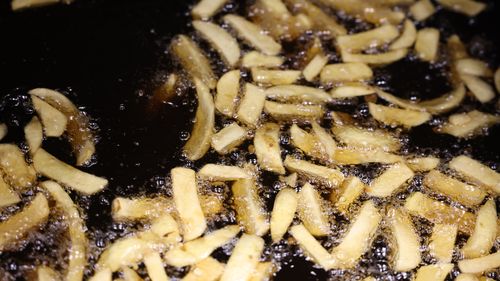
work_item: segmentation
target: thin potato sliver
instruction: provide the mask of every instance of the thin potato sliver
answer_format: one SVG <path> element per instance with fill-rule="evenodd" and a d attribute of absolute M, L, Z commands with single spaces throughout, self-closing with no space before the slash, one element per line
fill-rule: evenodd
<path fill-rule="evenodd" d="M 279 142 L 279 136 L 280 128 L 278 124 L 272 123 L 266 123 L 257 129 L 254 139 L 255 152 L 259 165 L 262 169 L 284 175 L 285 171 L 281 157 L 281 152 Z"/>
<path fill-rule="evenodd" d="M 3 172 L 5 181 L 12 187 L 15 189 L 25 189 L 32 186 L 36 180 L 36 176 L 33 168 L 26 163 L 25 158 L 23 153 L 16 145 L 10 144 L 0 144 L 0 168 Z"/>
<path fill-rule="evenodd" d="M 224 128 L 212 136 L 211 141 L 211 147 L 215 150 L 220 154 L 226 154 L 241 144 L 247 137 L 248 133 L 246 129 L 240 126 L 235 122 L 234 122 Z"/>
<path fill-rule="evenodd" d="M 217 11 L 221 9 L 228 0 L 201 0 L 193 7 L 191 12 L 193 16 L 193 17 L 201 19 L 206 19 L 210 18 L 215 15 Z"/>
<path fill-rule="evenodd" d="M 290 230 L 290 234 L 293 236 L 300 246 L 306 253 L 309 256 L 317 263 L 326 270 L 332 269 L 335 265 L 335 261 L 328 251 L 310 234 L 302 224 L 293 226 Z"/>
<path fill-rule="evenodd" d="M 229 117 L 233 116 L 240 87 L 240 70 L 233 70 L 224 74 L 219 80 L 216 87 L 217 91 L 214 101 L 215 108 L 221 113 Z"/>
<path fill-rule="evenodd" d="M 458 230 L 457 225 L 451 224 L 444 224 L 436 223 L 433 228 L 431 238 L 430 236 L 429 251 L 430 255 L 437 259 L 438 262 L 443 263 L 450 263 L 452 260 L 453 253 Z"/>
<path fill-rule="evenodd" d="M 313 186 L 308 183 L 306 183 L 298 194 L 298 205 L 297 209 L 298 215 L 304 225 L 311 234 L 315 236 L 324 236 L 330 234 L 330 228 L 329 219 L 322 200 L 319 194 Z"/>
<path fill-rule="evenodd" d="M 407 48 L 411 47 L 414 43 L 416 39 L 417 31 L 412 21 L 408 19 L 404 21 L 403 30 L 403 32 L 396 40 L 391 43 L 389 49 L 391 50 L 403 48 Z"/>
<path fill-rule="evenodd" d="M 17 203 L 21 201 L 21 200 L 18 194 L 10 189 L 10 186 L 5 182 L 3 178 L 3 175 L 0 171 L 0 210 L 4 207 L 12 205 Z"/>
<path fill-rule="evenodd" d="M 245 234 L 237 242 L 232 254 L 229 259 L 220 280 L 223 281 L 246 280 L 250 278 L 258 264 L 261 253 L 264 247 L 264 240 L 258 236 Z"/>
<path fill-rule="evenodd" d="M 270 226 L 271 236 L 274 242 L 278 242 L 283 236 L 287 231 L 289 227 L 293 220 L 295 213 L 297 209 L 298 201 L 298 197 L 297 193 L 293 190 L 289 188 L 285 188 L 279 191 L 274 202 L 273 209 L 271 215 Z"/>
<path fill-rule="evenodd" d="M 372 29 L 367 31 L 354 34 L 342 35 L 337 37 L 337 43 L 338 47 L 344 51 L 355 53 L 370 48 L 375 48 L 392 41 L 394 39 L 399 35 L 399 30 L 394 26 L 389 24 L 387 25 L 383 25 L 380 27 Z"/>
<path fill-rule="evenodd" d="M 230 34 L 220 27 L 210 22 L 198 21 L 192 21 L 193 26 L 222 56 L 229 66 L 234 66 L 238 62 L 240 55 L 240 49 L 238 44 L 235 38 L 233 38 Z"/>
<path fill-rule="evenodd" d="M 68 121 L 67 117 L 64 114 L 41 99 L 35 96 L 31 96 L 33 105 L 39 116 L 43 125 L 44 131 L 46 136 L 51 137 L 59 137 L 65 132 Z"/>

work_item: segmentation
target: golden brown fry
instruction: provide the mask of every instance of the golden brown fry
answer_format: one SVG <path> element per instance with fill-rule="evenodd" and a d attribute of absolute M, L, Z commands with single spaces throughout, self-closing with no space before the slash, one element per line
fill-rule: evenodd
<path fill-rule="evenodd" d="M 436 223 L 433 228 L 431 238 L 430 237 L 429 250 L 430 254 L 440 263 L 449 263 L 452 261 L 452 257 L 453 253 L 458 230 L 457 225 L 453 224 L 444 224 Z"/>
<path fill-rule="evenodd" d="M 25 137 L 29 147 L 30 151 L 31 155 L 32 154 L 37 151 L 40 147 L 42 143 L 43 139 L 43 130 L 42 125 L 39 120 L 36 116 L 31 119 L 31 120 L 25 127 L 24 129 Z"/>
<path fill-rule="evenodd" d="M 64 1 L 58 0 L 12 0 L 11 5 L 12 11 L 16 11 L 24 9 L 34 8 L 43 6 L 50 5 L 62 2 L 68 4 L 73 1 L 69 0 Z"/>
<path fill-rule="evenodd" d="M 215 98 L 214 104 L 216 109 L 221 113 L 229 117 L 233 117 L 234 112 L 239 91 L 240 87 L 240 70 L 233 70 L 226 73 L 221 77 L 217 83 L 217 92 Z"/>
<path fill-rule="evenodd" d="M 238 218 L 239 223 L 243 225 L 246 233 L 262 236 L 268 232 L 269 228 L 269 223 L 266 212 L 264 210 L 257 192 L 257 188 L 253 179 L 246 179 L 244 180 L 239 180 L 234 183 L 232 187 L 233 197 L 234 203 Z"/>
<path fill-rule="evenodd" d="M 303 122 L 310 122 L 320 118 L 324 115 L 325 111 L 323 107 L 319 105 L 288 104 L 272 102 L 273 101 L 265 101 L 264 106 L 264 111 L 268 114 L 274 119 L 278 120 L 291 121 L 297 120 Z"/>
<path fill-rule="evenodd" d="M 244 95 L 239 106 L 237 114 L 237 118 L 243 123 L 252 128 L 257 126 L 263 109 L 264 107 L 266 95 L 264 90 L 261 88 L 249 83 L 245 83 Z"/>
<path fill-rule="evenodd" d="M 234 122 L 224 128 L 212 136 L 211 140 L 211 144 L 212 148 L 218 152 L 218 153 L 223 155 L 228 153 L 232 150 L 240 145 L 247 137 L 248 133 L 246 129 L 240 126 L 235 122 Z"/>
<path fill-rule="evenodd" d="M 329 219 L 326 211 L 324 205 L 324 203 L 319 194 L 311 184 L 307 183 L 301 188 L 301 190 L 298 195 L 298 205 L 297 209 L 298 215 L 304 225 L 311 234 L 315 236 L 325 236 L 331 233 Z"/>
<path fill-rule="evenodd" d="M 320 182 L 328 187 L 332 188 L 338 186 L 344 180 L 344 176 L 340 170 L 334 168 L 330 168 L 323 166 L 313 164 L 307 161 L 302 160 L 294 158 L 288 155 L 284 162 L 285 167 L 292 172 L 296 172 L 314 181 Z"/>
<path fill-rule="evenodd" d="M 495 171 L 487 166 L 471 158 L 464 155 L 462 155 L 452 159 L 449 164 L 449 167 L 453 169 L 466 178 L 482 186 L 484 186 L 496 194 L 500 193 L 500 174 Z"/>
<path fill-rule="evenodd" d="M 197 20 L 192 22 L 193 27 L 218 51 L 221 56 L 230 67 L 234 66 L 239 60 L 240 56 L 240 49 L 237 41 L 229 33 L 219 26 L 213 23 Z"/>
<path fill-rule="evenodd" d="M 266 123 L 257 129 L 254 139 L 255 152 L 260 167 L 265 170 L 277 173 L 283 175 L 285 171 L 281 157 L 281 152 L 280 148 L 279 139 L 280 128 L 278 124 L 272 123 Z"/>
<path fill-rule="evenodd" d="M 402 162 L 393 165 L 383 172 L 380 176 L 373 180 L 367 188 L 366 191 L 368 195 L 376 197 L 386 197 L 390 196 L 399 189 L 402 185 L 410 180 L 414 175 L 413 171 L 407 166 Z"/>
<path fill-rule="evenodd" d="M 15 189 L 25 189 L 32 186 L 36 180 L 36 176 L 33 168 L 26 163 L 24 154 L 16 145 L 10 144 L 0 144 L 0 170 L 2 170 L 4 174 L 4 179 L 9 185 Z"/>
<path fill-rule="evenodd" d="M 403 28 L 403 32 L 396 40 L 391 43 L 389 49 L 391 50 L 403 48 L 407 48 L 411 47 L 414 43 L 416 39 L 417 31 L 415 27 L 415 26 L 411 20 L 406 19 L 404 22 Z"/>
<path fill-rule="evenodd" d="M 465 258 L 477 258 L 489 254 L 489 252 L 493 246 L 497 235 L 497 217 L 496 206 L 494 200 L 490 199 L 481 207 L 477 213 L 477 216 L 474 231 L 468 240 L 461 250 Z"/>
<path fill-rule="evenodd" d="M 462 13 L 470 17 L 473 17 L 477 15 L 481 12 L 486 8 L 486 4 L 478 1 L 468 0 L 437 0 L 437 2 L 445 8 L 461 13 Z"/>
<path fill-rule="evenodd" d="M 338 47 L 343 51 L 354 53 L 362 51 L 369 48 L 376 48 L 381 46 L 390 42 L 398 36 L 399 32 L 396 26 L 388 24 L 367 31 L 354 34 L 344 35 L 339 36 L 336 38 Z"/>
<path fill-rule="evenodd" d="M 430 0 L 419 0 L 419 1 L 410 6 L 409 11 L 415 20 L 419 21 L 423 21 L 430 17 L 431 16 L 436 12 L 436 9 Z"/>
<path fill-rule="evenodd" d="M 274 203 L 270 223 L 270 227 L 271 235 L 273 242 L 279 242 L 288 229 L 293 220 L 298 204 L 298 197 L 297 193 L 293 190 L 289 188 L 285 188 L 277 193 Z"/>
<path fill-rule="evenodd" d="M 230 257 L 220 280 L 224 281 L 245 280 L 249 279 L 258 264 L 260 256 L 264 247 L 264 240 L 258 236 L 254 235 L 244 234 L 238 241 Z"/>
<path fill-rule="evenodd" d="M 191 12 L 194 18 L 205 19 L 203 20 L 210 18 L 216 14 L 228 1 L 229 0 L 201 0 L 192 8 Z"/>
<path fill-rule="evenodd" d="M 363 63 L 356 62 L 354 63 L 341 63 L 326 65 L 322 70 L 320 75 L 320 79 L 322 83 L 336 82 L 345 82 L 372 79 L 373 73 L 370 67 Z"/>

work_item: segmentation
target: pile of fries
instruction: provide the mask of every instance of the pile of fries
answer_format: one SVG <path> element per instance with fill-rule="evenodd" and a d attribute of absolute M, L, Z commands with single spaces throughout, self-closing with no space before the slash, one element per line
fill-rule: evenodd
<path fill-rule="evenodd" d="M 112 204 L 113 219 L 118 222 L 144 224 L 144 228 L 107 246 L 95 265 L 90 280 L 142 280 L 147 275 L 151 281 L 169 281 L 165 267 L 189 268 L 182 280 L 270 280 L 281 264 L 263 254 L 274 243 L 298 244 L 303 254 L 324 270 L 354 270 L 377 236 L 382 235 L 389 241 L 391 270 L 395 272 L 409 272 L 414 280 L 444 280 L 450 276 L 458 280 L 493 280 L 500 276 L 500 226 L 496 203 L 500 190 L 500 173 L 465 154 L 442 160 L 433 155 L 412 155 L 403 151 L 402 135 L 423 124 L 432 124 L 437 132 L 460 138 L 473 138 L 500 121 L 500 115 L 475 110 L 464 112 L 456 111 L 468 95 L 483 104 L 493 103 L 500 88 L 500 69 L 494 73 L 484 61 L 470 57 L 458 35 L 443 39 L 438 28 L 417 28 L 415 22 L 423 21 L 440 10 L 429 0 L 317 0 L 257 0 L 248 17 L 232 13 L 220 14 L 228 0 L 202 0 L 191 9 L 193 35 L 176 35 L 168 49 L 182 69 L 169 75 L 162 90 L 170 97 L 185 80 L 194 86 L 198 103 L 192 133 L 183 148 L 184 157 L 192 162 L 202 159 L 212 148 L 221 159 L 197 169 L 178 167 L 170 171 L 172 196 L 115 198 Z M 78 209 L 61 186 L 86 194 L 95 194 L 107 185 L 107 180 L 86 173 L 60 161 L 41 148 L 43 138 L 68 135 L 80 166 L 89 161 L 95 149 L 86 120 L 74 105 L 60 93 L 46 89 L 33 89 L 30 93 L 37 114 L 25 129 L 31 164 L 26 163 L 22 152 L 13 144 L 0 144 L 0 207 L 20 203 L 19 190 L 36 187 L 38 192 L 24 209 L 0 224 L 0 250 L 4 250 L 46 221 L 50 214 L 47 200 L 53 200 L 66 215 L 71 245 L 67 269 L 59 273 L 49 266 L 36 267 L 38 280 L 82 280 L 87 261 L 85 228 Z M 438 63 L 445 55 L 450 63 L 450 80 L 453 90 L 435 99 L 419 101 L 407 100 L 382 90 L 373 83 L 374 69 L 404 59 L 410 55 L 430 64 Z M 328 105 L 347 99 L 363 99 L 366 103 L 371 126 L 363 125 L 344 113 L 330 110 Z M 471 0 L 437 0 L 439 6 L 473 17 L 486 8 L 485 4 Z M 283 54 L 283 44 L 305 35 L 310 42 L 303 47 L 301 62 L 290 62 Z M 351 34 L 331 12 L 342 12 L 371 24 L 372 29 Z M 263 191 L 272 187 L 261 185 L 264 172 L 279 177 L 279 188 L 270 209 L 266 208 Z M 369 179 L 353 175 L 346 168 L 371 164 L 382 166 L 380 173 Z M 219 213 L 236 212 L 236 222 L 214 230 L 208 226 Z M 223 157 L 235 151 L 245 151 L 257 160 L 228 166 Z M 216 55 L 209 56 L 198 44 L 199 40 L 205 40 L 226 66 L 219 78 L 214 70 Z M 233 246 L 228 260 L 218 260 L 212 254 L 217 248 Z M 204 191 L 205 186 L 221 186 L 228 189 L 224 196 Z M 421 237 L 422 220 L 433 226 L 429 237 Z M 342 61 L 335 60 L 323 45 L 332 43 Z M 348 225 L 339 230 L 335 217 L 347 219 Z M 8 132 L 6 126 L 0 126 L 0 138 Z M 359 280 L 376 280 L 374 276 L 359 276 Z M 38 183 L 36 173 L 50 180 Z M 333 238 L 338 242 L 328 244 L 325 238 Z"/>

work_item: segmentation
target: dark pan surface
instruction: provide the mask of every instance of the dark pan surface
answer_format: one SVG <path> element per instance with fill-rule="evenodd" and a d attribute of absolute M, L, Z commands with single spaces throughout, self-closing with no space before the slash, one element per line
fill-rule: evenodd
<path fill-rule="evenodd" d="M 71 99 L 93 118 L 99 138 L 96 162 L 85 170 L 109 178 L 111 184 L 105 192 L 91 197 L 72 196 L 88 214 L 86 221 L 93 248 L 102 248 L 110 241 L 126 234 L 129 228 L 120 224 L 113 224 L 110 215 L 110 203 L 115 196 L 132 196 L 155 193 L 168 193 L 165 182 L 169 169 L 184 164 L 178 152 L 183 144 L 183 137 L 190 129 L 195 107 L 192 93 L 187 93 L 168 104 L 155 115 L 145 111 L 148 97 L 172 67 L 166 48 L 173 35 L 188 31 L 187 2 L 179 0 L 80 0 L 69 6 L 56 6 L 26 11 L 15 14 L 10 11 L 6 0 L 0 4 L 0 122 L 7 122 L 11 129 L 7 141 L 21 142 L 23 138 L 22 129 L 32 115 L 25 93 L 29 88 L 42 87 L 58 89 L 68 94 Z M 489 9 L 474 20 L 442 10 L 424 25 L 440 27 L 444 38 L 456 32 L 468 46 L 471 55 L 484 59 L 495 69 L 499 66 L 500 57 L 500 4 L 490 0 Z M 408 145 L 410 152 L 433 152 L 445 158 L 464 152 L 470 152 L 472 156 L 491 165 L 500 164 L 500 126 L 493 127 L 487 135 L 463 142 L 449 136 L 433 134 L 431 126 L 425 125 L 411 131 Z M 404 97 L 414 96 L 426 99 L 440 95 L 450 87 L 441 72 L 446 65 L 434 69 L 427 64 L 405 60 L 378 70 L 376 80 L 378 84 Z M 0 280 L 14 280 L 22 269 L 33 263 L 39 253 L 49 254 L 51 247 L 58 247 L 55 241 L 35 239 L 18 252 L 0 254 L 0 267 L 10 276 L 2 276 Z M 275 280 L 325 280 L 329 275 L 322 270 L 315 268 L 301 257 L 283 256 L 285 264 Z M 366 267 L 373 275 L 386 276 L 387 280 L 408 280 L 407 274 L 392 275 L 388 268 L 387 253 L 383 240 L 378 239 L 368 254 Z M 63 159 L 71 161 L 69 147 L 61 140 L 48 140 L 44 144 L 50 152 Z M 352 105 L 346 107 L 338 106 L 334 108 L 349 112 L 367 112 L 358 106 Z M 498 113 L 498 104 L 484 106 L 484 110 Z M 340 272 L 330 276 L 332 280 L 342 280 Z M 476 106 L 475 102 L 469 101 L 469 106 Z"/>

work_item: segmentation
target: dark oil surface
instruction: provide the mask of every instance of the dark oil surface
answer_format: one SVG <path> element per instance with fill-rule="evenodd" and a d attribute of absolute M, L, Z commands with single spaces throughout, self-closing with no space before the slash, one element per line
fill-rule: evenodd
<path fill-rule="evenodd" d="M 20 143 L 24 140 L 22 130 L 33 114 L 26 91 L 37 86 L 58 89 L 66 94 L 91 117 L 98 137 L 96 161 L 85 171 L 109 178 L 110 183 L 106 191 L 87 197 L 70 194 L 87 214 L 86 221 L 93 249 L 99 249 L 130 231 L 130 227 L 111 222 L 110 203 L 117 196 L 133 196 L 167 193 L 166 180 L 171 167 L 186 165 L 179 152 L 184 142 L 183 137 L 191 129 L 195 106 L 193 91 L 186 91 L 156 112 L 148 111 L 148 98 L 173 67 L 166 50 L 173 35 L 189 31 L 188 4 L 192 1 L 170 0 L 80 0 L 69 6 L 60 5 L 15 13 L 9 12 L 8 1 L 0 2 L 0 122 L 8 123 L 10 131 L 5 141 Z M 474 20 L 455 13 L 440 11 L 421 25 L 439 27 L 443 38 L 455 33 L 467 44 L 470 54 L 487 61 L 494 70 L 500 65 L 499 48 L 500 4 L 490 0 L 488 9 Z M 376 70 L 375 84 L 404 98 L 431 99 L 441 95 L 450 89 L 446 75 L 448 66 L 445 61 L 436 67 L 410 58 Z M 409 152 L 435 154 L 445 158 L 467 151 L 474 157 L 491 165 L 499 163 L 500 126 L 493 127 L 487 135 L 468 140 L 458 140 L 450 136 L 434 134 L 430 125 L 424 125 L 410 131 L 407 148 Z M 48 224 L 43 231 L 53 232 L 50 238 L 38 240 L 35 236 L 21 251 L 0 253 L 0 275 L 0 280 L 17 277 L 22 268 L 31 265 L 41 256 L 54 257 L 53 251 L 62 234 Z M 349 274 L 342 272 L 325 272 L 298 255 L 283 255 L 282 268 L 274 280 L 345 280 Z M 377 239 L 372 249 L 361 261 L 369 273 L 387 280 L 409 280 L 408 274 L 393 274 L 387 268 L 387 248 L 383 239 Z M 73 160 L 66 140 L 45 140 L 44 147 L 58 157 L 71 163 Z M 365 24 L 357 24 L 354 19 L 340 17 L 351 32 L 370 28 Z M 271 190 L 277 179 L 266 175 L 264 185 L 270 188 L 267 206 L 271 206 L 277 189 Z M 356 104 L 331 106 L 338 110 L 363 115 L 363 109 Z M 497 105 L 479 105 L 469 99 L 466 104 L 491 112 L 498 112 Z M 227 8 L 240 13 L 246 13 L 244 1 L 233 3 Z M 284 46 L 287 51 L 301 50 L 301 45 Z M 216 159 L 215 155 L 210 155 L 196 165 Z M 234 161 L 242 157 L 252 160 L 254 156 L 233 155 Z M 334 60 L 339 58 L 333 52 L 330 57 Z M 271 253 L 279 246 L 274 245 Z"/>

